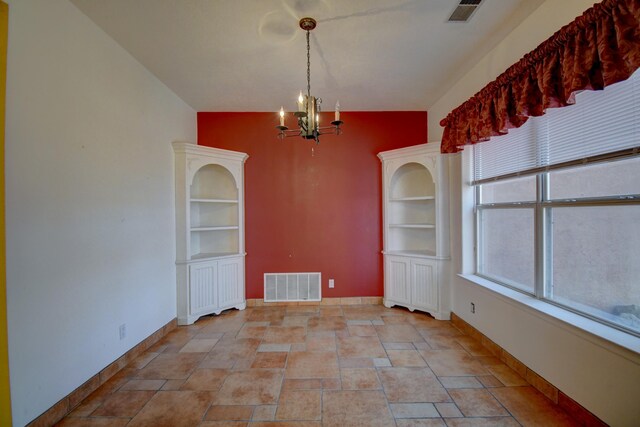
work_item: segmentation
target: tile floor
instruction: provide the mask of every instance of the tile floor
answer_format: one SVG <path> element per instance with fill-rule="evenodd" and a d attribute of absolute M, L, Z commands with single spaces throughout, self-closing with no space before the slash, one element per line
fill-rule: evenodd
<path fill-rule="evenodd" d="M 220 315 L 202 318 L 192 326 L 179 327 L 96 391 L 58 424 L 62 426 L 224 426 L 229 427 L 302 426 L 394 426 L 403 427 L 436 426 L 563 426 L 578 425 L 522 379 L 519 375 L 490 354 L 477 342 L 461 333 L 446 321 L 437 321 L 423 313 L 372 305 L 360 306 L 325 306 L 253 307 L 243 311 L 231 310 Z"/>

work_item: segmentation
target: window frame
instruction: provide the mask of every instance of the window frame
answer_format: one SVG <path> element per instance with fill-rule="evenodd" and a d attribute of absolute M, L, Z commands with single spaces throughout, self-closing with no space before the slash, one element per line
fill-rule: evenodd
<path fill-rule="evenodd" d="M 544 302 L 636 337 L 640 337 L 640 332 L 617 323 L 581 310 L 553 299 L 553 239 L 552 218 L 554 209 L 566 207 L 592 207 L 632 205 L 640 206 L 640 194 L 613 195 L 564 199 L 553 199 L 549 197 L 552 172 L 629 159 L 640 158 L 640 146 L 634 148 L 606 154 L 532 170 L 522 173 L 513 173 L 476 182 L 467 181 L 473 195 L 473 270 L 475 276 Z M 533 226 L 534 240 L 534 291 L 530 292 L 481 272 L 482 260 L 482 212 L 494 209 L 513 209 L 516 208 L 528 208 L 534 210 L 534 222 Z M 495 182 L 502 182 L 531 175 L 535 175 L 536 187 L 536 201 L 486 203 L 482 203 L 482 185 Z M 470 168 L 474 167 L 473 147 L 464 150 L 472 153 L 467 155 Z"/>

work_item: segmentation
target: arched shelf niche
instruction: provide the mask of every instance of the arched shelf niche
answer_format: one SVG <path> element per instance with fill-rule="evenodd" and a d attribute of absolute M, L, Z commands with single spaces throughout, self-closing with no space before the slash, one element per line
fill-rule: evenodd
<path fill-rule="evenodd" d="M 435 202 L 436 184 L 430 171 L 425 165 L 415 162 L 410 162 L 402 165 L 394 172 L 390 180 L 388 213 L 389 217 L 389 243 L 388 250 L 395 253 L 432 256 L 436 254 L 436 207 Z"/>
<path fill-rule="evenodd" d="M 238 186 L 232 173 L 222 165 L 214 164 L 208 164 L 199 168 L 194 175 L 190 188 L 190 237 L 191 259 L 199 259 L 230 255 L 239 253 L 239 211 Z"/>

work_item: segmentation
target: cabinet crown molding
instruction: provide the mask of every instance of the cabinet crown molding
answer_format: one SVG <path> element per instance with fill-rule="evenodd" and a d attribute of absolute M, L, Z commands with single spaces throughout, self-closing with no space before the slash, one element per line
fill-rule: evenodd
<path fill-rule="evenodd" d="M 229 150 L 199 145 L 188 142 L 176 141 L 172 143 L 173 149 L 176 154 L 184 154 L 200 156 L 206 158 L 214 158 L 219 160 L 221 159 L 245 162 L 249 158 L 249 154 Z"/>
<path fill-rule="evenodd" d="M 377 155 L 381 161 L 386 161 L 391 160 L 397 158 L 403 158 L 414 155 L 435 154 L 440 153 L 440 142 L 431 142 L 428 143 L 405 147 L 397 149 L 382 152 Z"/>

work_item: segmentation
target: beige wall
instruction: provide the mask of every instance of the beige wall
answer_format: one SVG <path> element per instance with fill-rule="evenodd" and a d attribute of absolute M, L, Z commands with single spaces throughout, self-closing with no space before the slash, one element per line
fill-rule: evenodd
<path fill-rule="evenodd" d="M 172 140 L 196 140 L 196 113 L 67 0 L 10 0 L 7 88 L 6 171 L 7 241 L 7 296 L 11 392 L 14 425 L 22 427 L 114 360 L 176 316 L 174 192 Z M 119 339 L 119 326 L 126 323 L 126 338 Z"/>
<path fill-rule="evenodd" d="M 466 225 L 473 215 L 468 204 L 468 194 L 464 195 L 462 155 L 450 155 L 451 244 L 453 271 L 451 279 L 453 311 L 567 394 L 608 423 L 615 426 L 634 425 L 640 417 L 638 398 L 640 394 L 640 355 L 590 334 L 458 276 L 460 272 L 470 272 L 467 263 L 462 269 L 463 236 L 468 241 L 473 238 L 473 230 L 463 229 L 463 217 Z M 429 131 L 431 141 L 437 141 L 442 137 L 439 121 L 524 55 L 592 5 L 593 0 L 547 0 L 506 38 L 474 67 L 429 109 Z M 638 348 L 638 339 L 628 336 L 627 343 Z M 470 301 L 475 303 L 476 314 L 469 313 Z"/>

